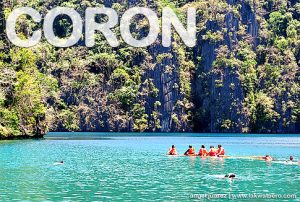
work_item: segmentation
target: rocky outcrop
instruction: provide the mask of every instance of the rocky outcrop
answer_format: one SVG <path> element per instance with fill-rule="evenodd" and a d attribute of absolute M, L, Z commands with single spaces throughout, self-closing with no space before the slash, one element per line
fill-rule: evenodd
<path fill-rule="evenodd" d="M 11 51 L 7 51 L 6 46 L 10 45 L 1 34 L 0 62 L 5 68 L 0 69 L 1 82 L 0 87 L 0 130 L 8 134 L 23 135 L 23 124 L 27 126 L 28 133 L 45 133 L 46 127 L 51 131 L 70 131 L 175 132 L 215 132 L 294 133 L 300 131 L 299 43 L 299 4 L 296 0 L 270 1 L 219 0 L 209 1 L 203 0 L 196 1 L 130 0 L 125 2 L 120 0 L 106 0 L 102 1 L 47 1 L 42 5 L 37 1 L 30 1 L 30 5 L 44 14 L 47 10 L 56 6 L 69 6 L 75 8 L 83 17 L 86 6 L 103 6 L 115 8 L 120 15 L 129 8 L 135 6 L 149 7 L 158 11 L 165 6 L 170 6 L 183 18 L 185 9 L 190 6 L 198 7 L 198 20 L 197 46 L 188 49 L 174 33 L 172 47 L 166 48 L 161 45 L 161 36 L 152 46 L 145 48 L 134 48 L 121 41 L 121 45 L 116 48 L 110 47 L 102 35 L 97 35 L 96 47 L 86 48 L 83 41 L 70 48 L 61 49 L 53 47 L 43 40 L 38 46 L 25 50 L 10 46 Z M 135 36 L 141 38 L 146 36 L 148 31 L 147 23 L 143 16 L 136 16 L 131 28 Z M 20 102 L 14 102 L 18 96 L 26 101 L 28 94 L 22 94 L 24 88 L 36 89 L 38 96 L 33 99 L 34 105 L 30 106 Z M 71 23 L 68 19 L 58 18 L 54 28 L 59 33 L 71 33 Z M 3 5 L 8 8 L 7 12 L 15 6 L 27 6 L 29 1 L 2 2 L 0 3 L 2 20 L 4 13 Z M 24 19 L 17 30 L 25 35 L 30 34 Z M 38 82 L 23 82 L 23 86 L 16 91 L 17 84 L 27 80 L 34 77 Z M 120 31 L 117 26 L 113 30 L 121 40 Z M 32 69 L 28 68 L 28 64 L 21 62 L 27 60 L 31 62 Z M 98 16 L 97 20 L 101 21 L 106 19 Z M 0 31 L 4 32 L 3 22 Z M 34 121 L 38 123 L 34 129 Z M 19 111 L 24 113 L 21 117 Z"/>
<path fill-rule="evenodd" d="M 240 8 L 238 14 L 229 10 L 226 14 L 222 23 L 209 20 L 206 24 L 206 29 L 199 33 L 198 44 L 194 52 L 195 57 L 201 56 L 201 60 L 197 65 L 197 70 L 194 81 L 194 91 L 196 108 L 200 111 L 195 112 L 195 121 L 199 121 L 203 123 L 194 129 L 198 131 L 223 132 L 253 132 L 276 133 L 288 133 L 295 132 L 296 122 L 292 120 L 295 115 L 292 109 L 286 106 L 286 102 L 295 103 L 295 98 L 298 94 L 287 89 L 280 95 L 274 95 L 273 90 L 276 86 L 266 87 L 263 83 L 265 78 L 260 78 L 261 70 L 266 64 L 258 58 L 254 58 L 257 62 L 255 69 L 257 75 L 260 80 L 255 85 L 255 93 L 251 94 L 253 99 L 260 99 L 252 95 L 259 92 L 264 92 L 270 99 L 275 101 L 269 104 L 274 107 L 274 111 L 269 113 L 273 115 L 272 121 L 260 122 L 260 118 L 255 114 L 260 112 L 253 112 L 249 113 L 249 107 L 246 106 L 250 98 L 249 93 L 243 85 L 242 77 L 245 72 L 241 72 L 241 65 L 245 60 L 239 56 L 240 42 L 245 42 L 249 44 L 254 53 L 259 45 L 260 47 L 267 46 L 264 40 L 265 32 L 260 34 L 260 24 L 257 19 L 259 18 L 262 24 L 262 19 L 267 17 L 268 13 L 277 10 L 273 8 L 274 5 L 269 6 L 269 10 L 261 5 L 254 3 L 250 5 L 249 2 L 229 0 L 228 4 L 234 6 L 238 5 Z M 290 72 L 281 72 L 281 80 L 290 75 L 290 81 L 283 81 L 284 86 L 297 82 L 294 72 L 299 72 L 299 62 L 297 69 L 291 57 L 285 65 L 289 66 Z M 208 33 L 219 33 L 221 39 L 215 40 L 207 40 L 202 36 Z M 219 60 L 227 60 L 228 63 L 217 64 Z M 240 33 L 244 28 L 246 33 L 242 34 Z M 253 123 L 253 118 L 257 118 L 256 123 Z M 255 101 L 257 107 L 260 101 Z M 276 66 L 271 59 L 272 66 Z M 287 94 L 294 94 L 288 98 Z M 203 116 L 199 119 L 197 115 Z M 252 75 L 253 78 L 257 76 Z M 271 56 L 265 56 L 270 58 Z"/>

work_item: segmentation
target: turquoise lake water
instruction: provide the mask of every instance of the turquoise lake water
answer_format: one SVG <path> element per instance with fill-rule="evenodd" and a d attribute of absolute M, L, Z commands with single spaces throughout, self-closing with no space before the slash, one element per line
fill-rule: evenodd
<path fill-rule="evenodd" d="M 292 155 L 298 160 L 300 156 L 300 135 L 261 137 L 257 135 L 247 136 L 240 136 L 225 134 L 219 136 L 212 134 L 208 135 L 170 134 L 147 135 L 131 134 L 103 134 L 74 133 L 70 134 L 51 134 L 43 140 L 0 141 L 0 201 L 10 201 L 14 200 L 29 201 L 151 201 L 155 200 L 166 201 L 183 201 L 196 200 L 192 194 L 283 194 L 296 195 L 297 199 L 285 199 L 285 201 L 300 201 L 300 165 L 288 165 L 278 162 L 269 163 L 257 160 L 232 158 L 220 159 L 193 157 L 174 157 L 166 156 L 165 153 L 172 144 L 176 145 L 178 151 L 182 154 L 190 143 L 198 150 L 203 143 L 207 146 L 221 144 L 225 147 L 226 155 L 235 156 L 252 156 L 269 154 L 279 161 L 283 161 Z M 237 174 L 237 179 L 231 180 L 219 178 L 228 173 L 233 173 Z M 64 165 L 53 165 L 56 161 L 65 161 Z M 252 199 L 244 199 L 248 201 L 257 201 Z"/>

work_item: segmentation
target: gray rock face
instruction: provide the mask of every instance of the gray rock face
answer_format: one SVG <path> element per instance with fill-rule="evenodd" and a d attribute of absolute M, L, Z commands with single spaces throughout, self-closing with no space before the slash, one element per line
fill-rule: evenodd
<path fill-rule="evenodd" d="M 156 64 L 153 70 L 147 71 L 145 75 L 145 79 L 153 79 L 153 84 L 157 87 L 159 91 L 159 95 L 156 99 L 151 98 L 151 97 L 146 100 L 149 102 L 149 106 L 153 106 L 155 100 L 159 101 L 161 104 L 160 110 L 161 116 L 161 132 L 170 132 L 172 128 L 172 121 L 171 116 L 174 111 L 174 107 L 177 101 L 181 98 L 178 91 L 178 88 L 174 88 L 174 85 L 179 83 L 179 77 L 176 71 L 167 72 L 167 67 L 175 67 L 175 68 L 179 66 L 176 60 L 176 54 L 172 50 L 172 48 L 165 48 L 159 45 L 155 45 L 149 49 L 150 54 L 151 53 L 152 57 L 156 58 L 161 54 L 168 54 L 168 53 L 172 55 L 172 57 L 167 59 L 163 59 L 162 63 L 160 63 L 155 59 L 154 60 L 154 64 Z M 146 111 L 150 112 L 154 109 L 148 107 Z"/>
<path fill-rule="evenodd" d="M 204 109 L 205 115 L 209 121 L 201 128 L 197 128 L 195 130 L 215 132 L 241 132 L 243 126 L 246 127 L 249 125 L 249 120 L 243 113 L 243 106 L 244 94 L 239 77 L 235 72 L 226 67 L 225 67 L 224 71 L 217 74 L 211 74 L 212 68 L 217 56 L 217 51 L 220 46 L 227 46 L 230 52 L 232 50 L 233 46 L 237 44 L 239 40 L 237 36 L 240 24 L 247 25 L 247 31 L 253 38 L 253 45 L 256 46 L 259 26 L 251 9 L 249 5 L 242 3 L 241 14 L 241 20 L 235 17 L 233 13 L 230 12 L 225 15 L 223 27 L 221 26 L 215 21 L 208 21 L 206 24 L 206 31 L 221 32 L 223 28 L 227 31 L 223 35 L 223 40 L 212 43 L 212 42 L 206 40 L 202 40 L 203 33 L 199 34 L 198 45 L 195 50 L 195 55 L 200 55 L 202 60 L 197 67 L 196 77 L 193 84 L 194 88 L 195 100 L 196 108 Z M 230 120 L 232 127 L 226 130 L 221 128 L 222 122 L 227 120 Z M 234 0 L 229 0 L 227 4 L 235 4 L 238 2 Z M 219 88 L 215 81 L 222 81 L 222 86 Z M 201 77 L 204 73 L 205 77 Z"/>
<path fill-rule="evenodd" d="M 206 30 L 199 34 L 198 44 L 194 51 L 194 57 L 201 57 L 201 61 L 197 63 L 197 69 L 193 84 L 194 100 L 197 109 L 195 121 L 201 123 L 194 130 L 204 132 L 254 132 L 277 133 L 291 133 L 296 132 L 299 126 L 299 122 L 292 121 L 294 112 L 288 107 L 286 103 L 297 103 L 296 98 L 297 94 L 293 93 L 288 86 L 297 81 L 295 71 L 299 72 L 299 63 L 297 68 L 295 63 L 293 62 L 294 58 L 290 58 L 286 55 L 277 57 L 284 57 L 289 58 L 285 65 L 289 67 L 289 72 L 282 71 L 280 77 L 285 84 L 282 88 L 280 93 L 276 90 L 277 86 L 281 86 L 279 83 L 271 88 L 265 86 L 266 81 L 262 77 L 256 88 L 256 92 L 263 92 L 274 100 L 274 117 L 273 121 L 266 121 L 258 120 L 253 126 L 249 113 L 245 112 L 244 102 L 246 97 L 245 90 L 243 89 L 240 77 L 235 65 L 231 66 L 222 65 L 215 69 L 214 64 L 217 59 L 218 51 L 223 47 L 227 47 L 230 54 L 235 54 L 234 49 L 240 41 L 246 40 L 251 41 L 252 50 L 255 52 L 259 45 L 265 45 L 266 41 L 261 41 L 260 32 L 260 25 L 256 17 L 266 15 L 267 11 L 260 8 L 255 4 L 251 6 L 245 1 L 228 0 L 227 3 L 233 5 L 240 5 L 239 17 L 235 16 L 234 12 L 226 12 L 224 19 L 224 23 L 218 23 L 215 21 L 208 21 L 206 24 Z M 222 40 L 213 41 L 209 40 L 203 40 L 203 35 L 209 31 L 213 33 L 221 32 L 223 37 Z M 275 50 L 276 53 L 269 53 L 271 58 L 268 62 L 275 67 L 276 54 L 279 54 L 278 50 Z M 247 38 L 240 38 L 239 31 L 241 26 L 246 27 Z M 265 65 L 261 63 L 256 66 L 258 77 L 265 71 L 259 73 L 259 65 Z M 268 10 L 272 13 L 272 4 Z M 197 113 L 202 117 L 197 120 Z M 296 2 L 289 1 L 292 6 Z M 238 56 L 234 55 L 233 58 L 238 58 Z M 290 77 L 288 82 L 285 78 Z M 259 58 L 255 59 L 260 62 Z M 255 118 L 260 119 L 260 117 Z"/>
<path fill-rule="evenodd" d="M 187 0 L 174 3 L 180 7 L 189 3 L 198 3 L 209 11 L 205 17 L 198 16 L 201 26 L 197 35 L 197 45 L 193 48 L 186 48 L 178 38 L 174 37 L 172 47 L 166 48 L 161 45 L 161 35 L 156 43 L 146 48 L 131 48 L 121 41 L 121 46 L 117 48 L 107 47 L 100 36 L 96 47 L 92 48 L 84 47 L 84 42 L 80 41 L 79 45 L 68 49 L 56 49 L 49 47 L 43 42 L 42 49 L 37 51 L 39 55 L 38 67 L 41 73 L 50 75 L 57 79 L 59 86 L 58 96 L 47 100 L 47 107 L 51 108 L 51 131 L 117 131 L 184 132 L 190 131 L 199 132 L 238 132 L 291 133 L 300 131 L 300 119 L 291 108 L 299 105 L 299 88 L 292 85 L 299 85 L 299 65 L 300 51 L 293 53 L 289 47 L 282 51 L 269 41 L 272 37 L 263 37 L 273 32 L 270 27 L 264 29 L 262 21 L 267 22 L 270 14 L 274 11 L 274 5 L 281 2 L 268 1 L 264 3 L 262 8 L 257 1 L 228 0 L 226 5 L 221 2 L 204 2 Z M 122 12 L 130 7 L 143 6 L 158 10 L 160 5 L 171 4 L 175 2 L 147 0 L 131 0 L 127 1 L 117 0 L 106 0 L 102 1 L 92 1 L 93 5 L 99 5 L 103 4 L 107 7 L 117 7 Z M 241 74 L 246 73 L 241 70 L 242 64 L 246 59 L 239 55 L 239 47 L 247 46 L 247 53 L 253 53 L 254 63 L 250 68 L 254 67 L 255 81 L 252 100 L 248 103 L 249 93 Z M 142 17 L 137 17 L 134 22 L 138 22 L 136 26 L 132 28 L 138 37 L 145 37 L 148 32 Z M 131 80 L 132 84 L 126 84 L 120 77 L 116 86 L 113 82 L 112 74 L 119 69 L 118 76 Z M 4 33 L 3 14 L 3 0 L 0 4 L 0 33 Z M 64 1 L 48 1 L 44 7 L 51 8 L 64 3 Z M 13 86 L 7 87 L 0 86 L 0 90 L 8 94 L 13 91 Z M 74 5 L 83 15 L 85 9 L 76 2 L 67 2 Z M 294 8 L 290 11 L 295 19 L 299 19 L 299 14 Z M 293 7 L 299 2 L 295 0 L 288 0 L 288 6 Z M 271 77 L 265 64 L 269 65 L 276 78 Z M 129 99 L 128 103 L 123 104 L 122 99 Z M 118 95 L 123 86 L 126 92 L 121 91 L 122 96 Z M 284 58 L 278 64 L 277 57 Z M 0 34 L 0 41 L 5 38 Z M 3 68 L 0 73 L 6 73 Z M 251 111 L 252 103 L 255 109 Z M 26 5 L 26 0 L 21 3 Z M 84 1 L 87 6 L 89 1 Z M 12 74 L 9 79 L 14 79 Z M 141 24 L 142 29 L 137 28 Z M 117 27 L 116 32 L 120 35 Z M 248 79 L 253 75 L 249 74 Z"/>

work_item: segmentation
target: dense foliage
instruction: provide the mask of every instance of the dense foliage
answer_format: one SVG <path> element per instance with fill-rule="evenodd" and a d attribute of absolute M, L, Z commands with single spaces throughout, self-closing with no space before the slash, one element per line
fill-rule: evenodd
<path fill-rule="evenodd" d="M 296 0 L 197 0 L 193 1 L 185 0 L 171 1 L 167 0 L 143 1 L 89 1 L 71 0 L 65 1 L 33 0 L 1 1 L 0 72 L 0 137 L 5 138 L 20 136 L 42 136 L 48 131 L 148 131 L 177 132 L 181 131 L 210 132 L 257 132 L 272 133 L 300 132 L 300 73 L 299 68 L 300 50 L 300 2 Z M 192 6 L 197 8 L 198 38 L 197 47 L 187 48 L 175 32 L 171 48 L 162 47 L 159 38 L 155 44 L 145 48 L 132 48 L 121 41 L 121 45 L 117 48 L 110 47 L 102 35 L 98 32 L 96 44 L 93 48 L 86 48 L 83 40 L 72 48 L 55 48 L 45 41 L 34 47 L 28 49 L 15 47 L 6 40 L 4 21 L 8 14 L 16 7 L 27 6 L 35 8 L 43 14 L 55 6 L 63 6 L 75 8 L 83 17 L 86 7 L 104 6 L 115 8 L 121 15 L 128 7 L 135 6 L 149 7 L 160 12 L 162 7 L 168 6 L 175 10 L 184 22 L 186 8 Z M 62 37 L 68 36 L 72 29 L 70 19 L 61 15 L 55 22 L 54 28 L 56 34 Z M 26 37 L 40 26 L 23 16 L 19 21 L 17 28 L 20 37 Z M 132 31 L 139 39 L 147 34 L 148 24 L 143 16 L 137 16 L 132 25 Z M 118 26 L 113 30 L 121 40 Z M 98 22 L 105 21 L 104 17 L 98 16 Z"/>

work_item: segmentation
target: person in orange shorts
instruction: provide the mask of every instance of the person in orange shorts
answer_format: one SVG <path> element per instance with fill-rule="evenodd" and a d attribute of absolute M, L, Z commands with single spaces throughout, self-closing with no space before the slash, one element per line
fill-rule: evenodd
<path fill-rule="evenodd" d="M 199 151 L 198 155 L 204 157 L 202 156 L 207 156 L 207 152 L 204 145 L 202 145 Z"/>

